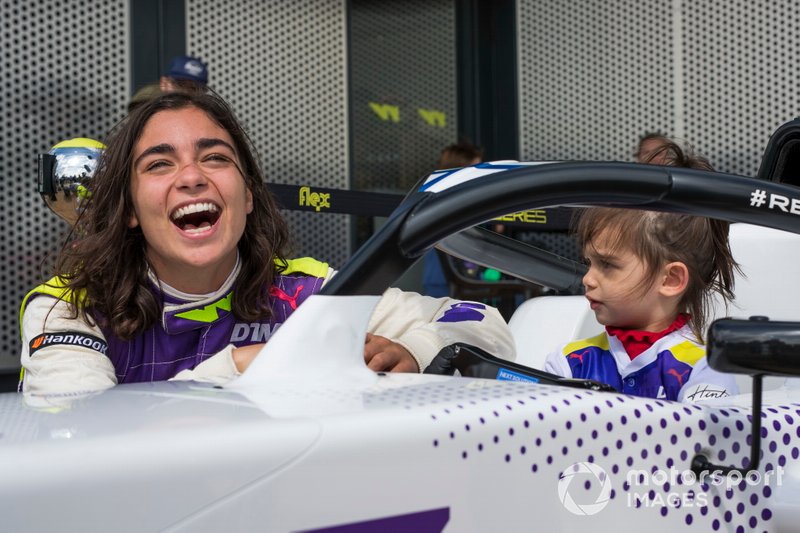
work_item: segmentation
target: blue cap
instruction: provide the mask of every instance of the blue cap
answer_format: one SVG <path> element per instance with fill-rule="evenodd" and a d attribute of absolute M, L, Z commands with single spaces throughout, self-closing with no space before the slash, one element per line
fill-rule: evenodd
<path fill-rule="evenodd" d="M 206 85 L 208 81 L 208 70 L 206 64 L 194 57 L 186 56 L 179 56 L 173 59 L 168 70 L 165 75 L 177 79 L 189 80 Z"/>

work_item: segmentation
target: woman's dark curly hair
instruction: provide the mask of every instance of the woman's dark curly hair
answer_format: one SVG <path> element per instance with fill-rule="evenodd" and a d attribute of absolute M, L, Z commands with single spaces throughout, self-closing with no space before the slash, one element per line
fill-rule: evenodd
<path fill-rule="evenodd" d="M 254 146 L 227 103 L 216 94 L 175 92 L 161 95 L 142 105 L 115 126 L 106 143 L 107 147 L 100 159 L 96 173 L 88 186 L 91 196 L 56 260 L 56 271 L 76 296 L 71 301 L 74 319 L 79 315 L 91 323 L 97 320 L 120 338 L 129 339 L 147 329 L 160 318 L 162 302 L 148 287 L 146 243 L 140 227 L 130 228 L 128 224 L 134 211 L 131 193 L 134 148 L 149 120 L 160 111 L 198 108 L 231 136 L 245 182 L 253 197 L 253 211 L 247 215 L 245 230 L 238 244 L 242 267 L 237 279 L 232 300 L 232 311 L 239 319 L 251 321 L 271 315 L 265 288 L 270 286 L 275 275 L 285 267 L 285 251 L 288 241 L 288 227 L 265 183 Z"/>

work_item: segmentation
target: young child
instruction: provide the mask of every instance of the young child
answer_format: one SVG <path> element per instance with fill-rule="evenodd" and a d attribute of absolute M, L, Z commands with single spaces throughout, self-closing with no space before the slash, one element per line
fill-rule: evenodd
<path fill-rule="evenodd" d="M 613 208 L 591 208 L 583 212 L 576 230 L 590 269 L 583 278 L 587 298 L 598 321 L 606 327 L 605 332 L 593 338 L 571 342 L 547 358 L 544 370 L 566 377 L 592 379 L 610 384 L 623 393 L 646 397 L 691 402 L 738 393 L 733 376 L 717 373 L 706 364 L 703 333 L 714 293 L 719 293 L 726 303 L 733 299 L 733 275 L 738 266 L 733 259 L 728 242 L 728 222 L 680 214 Z"/>

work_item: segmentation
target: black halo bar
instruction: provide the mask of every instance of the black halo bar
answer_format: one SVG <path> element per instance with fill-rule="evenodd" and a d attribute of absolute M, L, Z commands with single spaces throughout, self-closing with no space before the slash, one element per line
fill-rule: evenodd
<path fill-rule="evenodd" d="M 558 206 L 609 205 L 676 212 L 722 219 L 734 222 L 743 222 L 800 233 L 800 188 L 735 175 L 684 168 L 628 163 L 600 162 L 567 162 L 518 168 L 486 176 L 435 194 L 426 194 L 408 218 L 398 238 L 402 253 L 409 256 L 417 256 L 446 236 L 509 212 Z M 784 209 L 768 207 L 773 195 L 795 200 L 798 205 L 788 204 Z"/>
<path fill-rule="evenodd" d="M 379 294 L 429 249 L 450 235 L 505 214 L 530 209 L 541 209 L 559 206 L 616 206 L 675 212 L 752 224 L 800 233 L 800 189 L 793 186 L 728 174 L 682 168 L 630 163 L 598 162 L 565 162 L 517 168 L 489 175 L 434 193 L 422 189 L 408 195 L 382 228 L 340 269 L 339 274 L 322 290 L 326 294 Z"/>

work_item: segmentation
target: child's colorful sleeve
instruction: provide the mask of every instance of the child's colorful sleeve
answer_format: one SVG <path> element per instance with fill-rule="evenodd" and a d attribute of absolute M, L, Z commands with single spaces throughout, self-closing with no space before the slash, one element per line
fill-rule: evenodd
<path fill-rule="evenodd" d="M 563 348 L 548 354 L 548 355 L 545 361 L 544 370 L 553 374 L 564 377 L 573 378 L 571 369 L 563 353 Z"/>

